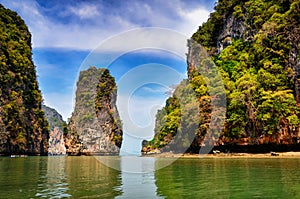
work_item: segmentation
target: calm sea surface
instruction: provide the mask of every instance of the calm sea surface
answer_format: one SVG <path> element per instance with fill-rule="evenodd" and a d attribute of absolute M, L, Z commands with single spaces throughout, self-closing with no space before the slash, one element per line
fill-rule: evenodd
<path fill-rule="evenodd" d="M 132 159 L 126 161 L 118 159 L 114 164 L 119 164 L 119 168 L 123 168 L 122 171 L 113 169 L 101 163 L 94 157 L 34 157 L 18 158 L 0 157 L 0 198 L 97 198 L 208 198 L 300 198 L 300 159 L 212 159 L 208 158 L 190 159 L 179 159 L 168 166 L 155 171 L 158 161 L 165 161 L 152 158 L 141 158 L 136 162 Z M 125 169 L 130 167 L 137 167 L 133 169 L 139 171 L 147 170 L 149 172 L 139 172 L 135 173 L 129 172 Z"/>

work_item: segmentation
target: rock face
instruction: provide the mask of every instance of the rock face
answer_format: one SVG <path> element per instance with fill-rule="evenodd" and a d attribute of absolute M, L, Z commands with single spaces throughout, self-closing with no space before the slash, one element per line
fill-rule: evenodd
<path fill-rule="evenodd" d="M 50 131 L 49 145 L 48 154 L 49 155 L 66 155 L 66 150 L 63 133 L 61 129 L 58 127 L 54 127 L 54 129 Z"/>
<path fill-rule="evenodd" d="M 23 20 L 14 12 L 6 9 L 0 4 L 0 92 L 0 154 L 30 154 L 35 155 L 39 154 L 43 155 L 47 155 L 49 134 L 48 123 L 44 116 L 44 113 L 41 107 L 42 100 L 42 96 L 38 86 L 35 67 L 32 60 L 31 43 L 31 35 Z"/>
<path fill-rule="evenodd" d="M 66 127 L 66 123 L 63 119 L 62 117 L 56 110 L 45 105 L 42 105 L 42 108 L 48 121 L 50 128 L 50 130 L 53 130 L 55 126 L 56 127 L 60 127 L 62 129 Z"/>
<path fill-rule="evenodd" d="M 64 139 L 64 134 L 67 133 L 67 126 L 61 115 L 54 109 L 51 108 L 44 105 L 42 105 L 42 108 L 45 113 L 45 114 L 50 126 L 49 146 L 48 153 L 48 155 L 66 155 L 66 149 Z"/>
<path fill-rule="evenodd" d="M 217 42 L 217 46 L 219 54 L 224 48 L 231 44 L 232 40 L 232 39 L 247 38 L 254 38 L 250 36 L 246 30 L 246 26 L 244 22 L 243 21 L 232 14 L 230 14 L 230 15 L 226 17 L 223 27 L 218 37 Z"/>
<path fill-rule="evenodd" d="M 118 154 L 122 139 L 121 123 L 119 117 L 116 105 L 117 90 L 114 78 L 109 73 L 108 69 L 97 69 L 96 67 L 92 67 L 85 71 L 81 71 L 79 77 L 77 84 L 75 109 L 70 120 L 68 128 L 68 133 L 65 141 L 67 149 L 67 153 L 72 155 L 85 154 Z"/>

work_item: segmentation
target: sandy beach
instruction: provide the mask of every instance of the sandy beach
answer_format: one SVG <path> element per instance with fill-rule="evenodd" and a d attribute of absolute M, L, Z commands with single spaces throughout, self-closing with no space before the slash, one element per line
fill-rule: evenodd
<path fill-rule="evenodd" d="M 159 153 L 147 154 L 143 154 L 144 157 L 164 157 L 169 158 L 167 157 L 174 158 L 300 158 L 300 152 L 280 152 L 262 153 L 256 153 L 258 154 L 250 153 L 221 153 L 209 154 L 203 155 L 186 153 L 182 154 L 179 154 L 168 152 L 164 153 Z"/>

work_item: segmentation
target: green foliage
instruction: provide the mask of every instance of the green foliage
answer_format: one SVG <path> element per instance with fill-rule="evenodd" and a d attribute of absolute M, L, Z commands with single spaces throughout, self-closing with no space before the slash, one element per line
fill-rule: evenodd
<path fill-rule="evenodd" d="M 223 136 L 230 139 L 247 138 L 258 138 L 264 135 L 275 135 L 279 133 L 281 128 L 292 128 L 294 132 L 299 126 L 299 113 L 296 98 L 299 98 L 296 83 L 299 76 L 299 66 L 295 60 L 299 60 L 300 36 L 299 32 L 300 2 L 292 0 L 247 0 L 243 1 L 231 0 L 219 0 L 215 7 L 215 11 L 210 16 L 207 22 L 201 25 L 197 32 L 193 34 L 192 39 L 204 46 L 212 56 L 223 78 L 223 82 L 226 90 L 227 104 L 226 122 Z M 200 124 L 198 128 L 197 136 L 201 141 L 201 136 L 207 133 L 210 120 L 211 109 L 210 105 L 211 99 L 207 82 L 215 81 L 201 75 L 196 68 L 202 66 L 200 61 L 200 66 L 188 65 L 189 84 L 196 94 L 197 100 L 200 104 L 199 110 Z M 169 135 L 173 135 L 174 129 L 178 128 L 178 122 L 183 120 L 184 112 L 179 109 L 172 97 L 166 102 L 166 107 L 158 112 L 155 132 L 157 133 L 153 142 L 157 148 L 163 146 L 158 144 L 157 140 L 165 140 Z M 225 38 L 220 37 L 230 20 L 245 29 L 238 36 L 232 33 Z M 228 40 L 229 44 L 222 49 L 218 49 L 219 39 Z M 233 24 L 228 31 L 237 32 Z M 218 93 L 218 87 L 215 87 L 213 92 Z M 177 94 L 184 91 L 177 88 Z M 187 104 L 192 104 L 190 100 Z"/>
<path fill-rule="evenodd" d="M 168 143 L 176 147 L 171 150 L 177 151 L 181 151 L 187 149 L 197 132 L 199 121 L 199 105 L 196 97 L 197 93 L 194 92 L 193 87 L 198 81 L 193 84 L 189 84 L 187 80 L 183 80 L 177 87 L 172 96 L 167 99 L 165 107 L 157 112 L 156 118 L 155 135 L 154 139 L 150 141 L 148 147 L 156 148 L 160 148 L 165 147 Z M 206 119 L 204 113 L 202 118 L 203 126 L 200 127 L 204 129 Z M 204 111 L 204 105 L 208 102 L 205 98 L 201 100 L 203 107 Z M 176 140 L 172 139 L 176 136 Z M 202 113 L 200 110 L 200 114 Z"/>
<path fill-rule="evenodd" d="M 96 110 L 98 110 L 105 106 L 105 104 L 110 104 L 111 98 L 112 98 L 112 94 L 116 91 L 117 87 L 116 88 L 115 80 L 110 74 L 108 69 L 104 69 L 98 84 L 97 87 L 96 107 Z"/>
<path fill-rule="evenodd" d="M 258 122 L 260 122 L 263 128 L 263 131 L 268 132 L 266 133 L 271 134 L 275 133 L 279 123 L 279 120 L 283 118 L 289 118 L 289 121 L 292 121 L 291 125 L 295 125 L 299 122 L 298 121 L 295 117 L 295 113 L 298 111 L 294 97 L 291 90 L 286 90 L 282 91 L 274 91 L 276 92 L 268 91 L 263 91 L 261 95 L 261 104 L 258 105 L 257 110 L 257 116 Z"/>
<path fill-rule="evenodd" d="M 107 111 L 110 117 L 110 121 L 112 124 L 112 133 L 113 133 L 112 137 L 112 141 L 114 141 L 117 146 L 121 147 L 122 139 L 122 130 L 120 129 L 121 125 L 121 121 L 118 114 L 113 110 L 112 105 L 113 101 L 114 95 L 116 98 L 117 85 L 116 85 L 114 77 L 111 76 L 109 70 L 107 69 L 103 69 L 100 80 L 99 81 L 97 85 L 97 93 L 95 101 L 95 109 L 97 114 L 103 110 L 103 109 L 107 109 Z"/>
<path fill-rule="evenodd" d="M 181 113 L 180 106 L 178 99 L 175 97 L 170 97 L 166 102 L 166 106 L 161 110 L 159 110 L 156 116 L 156 128 L 155 126 L 156 135 L 153 140 L 149 141 L 149 145 L 151 145 L 155 148 L 161 148 L 168 144 L 171 140 L 171 138 L 175 136 L 177 133 L 180 122 L 180 117 Z"/>
<path fill-rule="evenodd" d="M 48 124 L 41 109 L 42 97 L 38 85 L 35 67 L 32 61 L 31 42 L 31 36 L 24 22 L 16 13 L 9 10 L 0 5 L 0 91 L 0 104 L 2 119 L 7 132 L 9 132 L 8 140 L 2 145 L 0 147 L 4 151 L 0 151 L 0 153 L 47 153 L 48 135 Z"/>

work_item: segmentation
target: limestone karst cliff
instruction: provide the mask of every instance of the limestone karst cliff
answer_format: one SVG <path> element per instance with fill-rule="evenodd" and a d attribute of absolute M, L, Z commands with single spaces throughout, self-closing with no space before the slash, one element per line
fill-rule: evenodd
<path fill-rule="evenodd" d="M 95 67 L 90 67 L 89 69 L 80 72 L 79 78 L 77 84 L 75 108 L 68 126 L 68 133 L 65 139 L 67 153 L 72 155 L 87 154 L 118 154 L 122 141 L 122 136 L 121 123 L 116 105 L 117 89 L 114 78 L 110 75 L 108 69 L 98 69 Z"/>
<path fill-rule="evenodd" d="M 62 117 L 56 110 L 45 105 L 41 105 L 50 126 L 49 141 L 48 155 L 66 155 L 66 149 L 64 140 L 64 136 L 67 132 L 67 125 L 65 121 L 64 121 Z"/>
<path fill-rule="evenodd" d="M 48 124 L 41 106 L 42 100 L 42 96 L 38 85 L 35 66 L 32 60 L 31 35 L 24 21 L 14 12 L 5 8 L 0 3 L 0 154 L 31 154 L 35 155 L 39 154 L 43 155 L 47 154 L 49 133 Z"/>
<path fill-rule="evenodd" d="M 187 55 L 187 65 L 189 85 L 193 88 L 198 100 L 200 121 L 198 129 L 195 133 L 195 138 L 187 151 L 197 153 L 202 146 L 213 144 L 221 149 L 229 151 L 267 152 L 271 150 L 300 150 L 300 128 L 299 101 L 300 35 L 299 24 L 300 2 L 292 0 L 272 0 L 268 1 L 256 0 L 239 1 L 235 0 L 219 0 L 216 5 L 214 12 L 210 14 L 208 21 L 200 26 L 189 42 L 189 51 Z M 216 96 L 209 93 L 208 83 L 216 79 L 208 79 L 199 72 L 199 69 L 213 63 L 217 68 L 222 78 L 226 96 L 226 116 L 224 126 L 217 139 L 213 138 L 208 142 L 204 143 L 204 137 L 214 125 L 211 125 L 212 109 L 211 102 Z M 167 113 L 164 117 L 158 113 L 157 119 L 164 122 L 157 122 L 155 139 L 148 144 L 148 149 L 161 148 L 167 145 L 166 139 L 169 127 L 179 128 L 182 117 L 178 114 L 178 101 L 173 100 L 171 105 L 167 103 L 161 112 Z M 211 60 L 200 59 L 196 53 L 199 46 L 191 44 L 197 43 L 211 55 Z M 219 89 L 215 87 L 211 89 Z"/>

